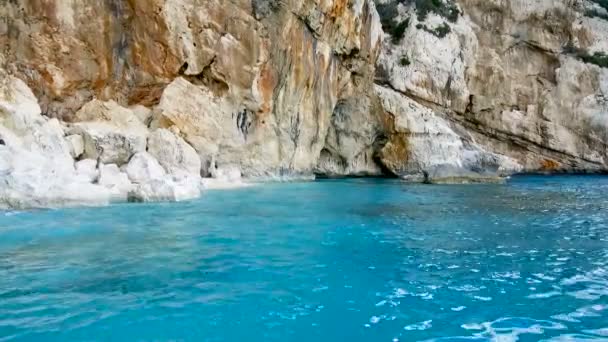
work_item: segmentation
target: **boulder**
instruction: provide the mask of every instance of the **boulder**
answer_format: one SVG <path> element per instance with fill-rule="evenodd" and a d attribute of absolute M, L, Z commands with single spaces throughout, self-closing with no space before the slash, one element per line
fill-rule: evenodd
<path fill-rule="evenodd" d="M 92 100 L 81 108 L 75 115 L 76 122 L 70 133 L 82 135 L 84 142 L 84 158 L 99 159 L 102 163 L 122 165 L 126 164 L 135 153 L 146 151 L 147 128 L 132 110 L 121 106 L 113 101 L 104 102 L 97 100 Z"/>
<path fill-rule="evenodd" d="M 198 198 L 200 195 L 201 187 L 200 178 L 190 175 L 183 174 L 179 175 L 166 175 L 162 178 L 152 179 L 144 183 L 138 184 L 133 190 L 129 192 L 129 201 L 134 202 L 146 202 L 169 201 L 183 201 Z"/>
<path fill-rule="evenodd" d="M 92 159 L 85 159 L 75 163 L 76 175 L 84 181 L 89 183 L 93 183 L 97 181 L 99 177 L 99 172 L 97 169 L 97 161 Z"/>
<path fill-rule="evenodd" d="M 33 127 L 37 127 L 44 123 L 44 119 L 41 115 L 41 109 L 36 98 L 30 88 L 21 80 L 15 77 L 6 75 L 0 70 L 0 107 L 0 124 L 19 135 L 24 135 L 30 132 Z"/>
<path fill-rule="evenodd" d="M 125 169 L 126 172 L 131 182 L 136 183 L 145 183 L 152 180 L 162 179 L 166 174 L 166 172 L 156 159 L 150 154 L 146 152 L 139 152 L 132 157 Z"/>
<path fill-rule="evenodd" d="M 152 110 L 144 106 L 140 105 L 136 105 L 129 108 L 133 113 L 139 120 L 142 123 L 147 127 L 150 123 L 153 117 Z"/>
<path fill-rule="evenodd" d="M 77 134 L 68 135 L 65 139 L 68 144 L 71 157 L 75 159 L 79 158 L 84 152 L 84 140 L 81 135 Z"/>
<path fill-rule="evenodd" d="M 78 176 L 74 168 L 74 162 L 70 154 L 70 149 L 64 137 L 64 131 L 58 120 L 42 117 L 36 99 L 25 83 L 13 77 L 5 77 L 0 82 L 0 152 L 0 208 L 24 209 L 87 205 L 103 205 L 109 203 L 111 193 L 103 187 L 91 184 L 88 180 Z"/>
<path fill-rule="evenodd" d="M 108 101 L 106 102 L 95 99 L 86 104 L 75 114 L 74 121 L 77 122 L 106 122 L 122 128 L 128 128 L 134 130 L 146 130 L 146 125 L 143 124 L 134 110 L 127 108 L 121 106 L 114 101 Z M 141 110 L 136 107 L 137 113 Z"/>
<path fill-rule="evenodd" d="M 4 131 L 10 131 L 12 136 L 7 138 L 7 140 L 19 141 L 19 144 L 28 150 L 40 152 L 54 159 L 59 163 L 63 163 L 67 165 L 71 164 L 71 158 L 68 145 L 64 139 L 64 134 L 62 126 L 57 119 L 50 119 L 46 118 L 41 115 L 41 110 L 34 95 L 24 82 L 12 76 L 8 76 L 0 82 L 0 125 L 4 126 Z M 7 137 L 10 134 L 4 133 Z"/>
<path fill-rule="evenodd" d="M 120 171 L 120 170 L 116 164 L 102 165 L 99 166 L 99 178 L 98 183 L 110 190 L 113 200 L 118 201 L 126 201 L 129 193 L 134 187 L 126 173 Z"/>
<path fill-rule="evenodd" d="M 90 206 L 107 205 L 110 201 L 110 192 L 104 187 L 92 184 L 77 177 L 74 172 L 66 172 L 65 168 L 50 158 L 40 153 L 21 148 L 14 148 L 6 146 L 0 146 L 0 209 L 10 209 L 51 208 L 69 206 Z M 16 154 L 20 158 L 15 158 Z"/>
<path fill-rule="evenodd" d="M 149 135 L 148 142 L 148 152 L 158 160 L 168 173 L 174 173 L 185 172 L 194 175 L 200 176 L 201 164 L 200 158 L 192 146 L 182 139 L 167 129 L 158 129 Z"/>
<path fill-rule="evenodd" d="M 135 153 L 145 151 L 146 147 L 146 132 L 139 130 L 131 130 L 119 127 L 109 123 L 99 122 L 76 123 L 71 132 L 82 135 L 84 143 L 84 149 L 83 158 L 98 159 L 103 163 L 115 164 L 120 165 L 126 164 Z"/>

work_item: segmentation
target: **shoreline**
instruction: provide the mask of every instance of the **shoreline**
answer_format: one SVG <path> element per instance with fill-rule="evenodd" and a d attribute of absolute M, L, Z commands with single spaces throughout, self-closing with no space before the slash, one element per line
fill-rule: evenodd
<path fill-rule="evenodd" d="M 234 183 L 208 178 L 202 178 L 204 184 L 200 196 L 182 200 L 152 201 L 148 202 L 128 201 L 113 201 L 100 205 L 88 205 L 85 203 L 75 203 L 74 205 L 20 208 L 0 208 L 0 214 L 5 216 L 18 215 L 22 213 L 29 213 L 39 211 L 71 209 L 96 208 L 101 208 L 118 205 L 132 204 L 133 205 L 159 205 L 175 203 L 183 203 L 196 201 L 205 196 L 207 192 L 219 192 L 235 190 L 242 190 L 270 185 L 297 183 L 308 183 L 357 180 L 366 181 L 380 180 L 378 181 L 393 181 L 397 184 L 405 185 L 440 186 L 463 186 L 486 185 L 506 185 L 512 180 L 519 178 L 535 178 L 548 179 L 560 177 L 601 177 L 608 176 L 608 173 L 522 173 L 503 178 L 500 182 L 474 182 L 470 180 L 458 182 L 441 182 L 429 183 L 408 181 L 394 177 L 321 177 L 313 179 L 307 178 L 295 178 L 290 180 L 274 181 L 256 181 L 245 179 L 239 183 Z"/>

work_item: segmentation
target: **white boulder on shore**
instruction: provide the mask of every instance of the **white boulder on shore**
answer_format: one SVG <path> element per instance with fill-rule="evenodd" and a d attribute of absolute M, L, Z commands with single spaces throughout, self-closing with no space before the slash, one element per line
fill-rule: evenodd
<path fill-rule="evenodd" d="M 147 202 L 170 201 L 183 201 L 198 198 L 201 193 L 201 179 L 193 175 L 186 174 L 176 175 L 166 175 L 159 179 L 151 179 L 143 183 L 138 184 L 133 190 L 129 192 L 129 200 L 132 202 Z"/>
<path fill-rule="evenodd" d="M 139 152 L 132 157 L 125 169 L 127 175 L 131 182 L 136 183 L 144 183 L 151 180 L 159 180 L 165 177 L 167 173 L 156 159 L 152 155 L 147 152 Z"/>
<path fill-rule="evenodd" d="M 65 124 L 42 115 L 36 97 L 24 82 L 17 78 L 2 74 L 0 81 L 0 209 L 53 208 L 71 206 L 100 206 L 119 201 L 149 202 L 190 200 L 199 197 L 209 183 L 200 176 L 201 162 L 195 149 L 171 129 L 160 129 L 150 132 L 142 119 L 145 113 L 142 108 L 127 109 L 112 101 L 106 102 L 93 100 L 78 111 L 75 116 L 77 123 Z M 219 170 L 217 183 L 231 182 L 242 186 L 239 170 Z"/>
<path fill-rule="evenodd" d="M 154 131 L 150 136 L 148 140 L 148 152 L 157 159 L 162 166 L 170 173 L 183 172 L 194 174 L 200 174 L 201 166 L 201 162 L 200 158 L 192 146 L 189 145 L 185 140 L 166 129 L 161 128 Z"/>
<path fill-rule="evenodd" d="M 83 177 L 79 177 L 74 165 L 69 146 L 63 135 L 63 131 L 57 120 L 44 118 L 34 95 L 24 82 L 14 77 L 5 77 L 0 85 L 0 208 L 10 208 L 19 209 L 84 205 L 107 205 L 111 198 L 110 192 L 102 186 L 89 182 Z"/>

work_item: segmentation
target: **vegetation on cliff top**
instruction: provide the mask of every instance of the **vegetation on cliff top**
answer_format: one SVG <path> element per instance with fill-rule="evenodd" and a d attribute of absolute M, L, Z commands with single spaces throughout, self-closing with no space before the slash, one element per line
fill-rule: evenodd
<path fill-rule="evenodd" d="M 456 5 L 450 0 L 393 0 L 385 3 L 377 2 L 377 9 L 381 19 L 383 30 L 391 35 L 394 44 L 399 43 L 403 37 L 406 30 L 410 23 L 410 18 L 408 17 L 402 20 L 397 20 L 398 14 L 398 8 L 399 4 L 410 5 L 415 5 L 418 21 L 422 22 L 426 19 L 429 13 L 434 13 L 445 18 L 452 23 L 456 22 L 460 13 Z M 424 25 L 417 25 L 417 28 L 422 29 L 440 38 L 448 34 L 451 30 L 448 24 L 444 24 L 434 29 L 429 29 Z"/>
<path fill-rule="evenodd" d="M 608 13 L 606 13 L 608 10 L 608 0 L 590 0 L 591 2 L 596 4 L 604 10 L 599 10 L 596 8 L 591 8 L 586 10 L 584 14 L 586 15 L 584 16 L 595 18 L 599 18 L 604 20 L 608 20 Z"/>
<path fill-rule="evenodd" d="M 601 12 L 596 9 L 590 9 L 585 11 L 585 16 L 593 18 L 599 18 L 604 20 L 608 20 L 608 14 Z"/>
<path fill-rule="evenodd" d="M 592 2 L 598 5 L 608 11 L 608 0 L 589 0 Z"/>
<path fill-rule="evenodd" d="M 570 55 L 586 63 L 593 64 L 603 68 L 608 68 L 608 55 L 604 52 L 596 52 L 592 54 L 585 50 L 577 47 L 570 43 L 564 46 L 562 53 Z"/>
<path fill-rule="evenodd" d="M 429 33 L 430 33 L 439 38 L 443 38 L 444 37 L 451 32 L 451 28 L 448 24 L 444 22 L 443 24 L 433 29 L 429 29 L 426 25 L 421 24 L 417 24 L 416 29 L 421 29 Z"/>

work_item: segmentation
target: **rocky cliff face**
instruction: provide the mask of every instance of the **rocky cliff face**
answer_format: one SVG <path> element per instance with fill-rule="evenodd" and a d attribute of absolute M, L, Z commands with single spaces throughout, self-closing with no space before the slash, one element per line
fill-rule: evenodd
<path fill-rule="evenodd" d="M 416 1 L 379 1 L 385 26 L 391 30 L 392 37 L 387 37 L 378 64 L 378 83 L 382 89 L 379 94 L 384 99 L 403 103 L 412 102 L 428 110 L 451 127 L 452 135 L 459 136 L 463 144 L 509 157 L 521 165 L 523 171 L 606 171 L 608 164 L 606 152 L 608 113 L 605 91 L 607 86 L 608 60 L 603 53 L 608 50 L 608 17 L 604 3 L 572 0 L 492 0 Z M 402 155 L 392 157 L 397 174 L 415 173 L 415 168 L 399 162 L 407 159 Z M 427 141 L 435 141 L 432 145 L 438 148 L 447 144 L 430 136 L 442 136 L 443 140 L 458 141 L 443 134 L 426 130 Z M 393 110 L 392 115 L 411 118 L 412 111 L 406 108 Z M 462 166 L 467 163 L 448 160 L 455 152 L 446 152 L 446 164 Z M 420 167 L 425 172 L 444 166 L 432 162 Z M 506 165 L 500 162 L 494 166 Z"/>
<path fill-rule="evenodd" d="M 63 165 L 88 184 L 110 188 L 110 196 L 131 197 L 139 200 L 188 198 L 197 192 L 187 192 L 192 177 L 276 179 L 317 175 L 396 175 L 413 181 L 439 181 L 494 180 L 518 171 L 608 171 L 606 143 L 608 68 L 608 13 L 602 1 L 564 0 L 259 0 L 81 0 L 4 1 L 0 6 L 0 68 L 2 79 L 0 149 L 13 149 L 3 155 L 5 165 L 13 165 L 18 151 L 36 154 L 36 158 L 50 158 L 41 141 L 57 141 L 53 151 L 70 156 Z M 15 128 L 24 116 L 34 124 L 26 131 Z M 42 134 L 45 138 L 32 145 L 22 143 Z M 6 167 L 5 175 L 15 175 L 17 168 Z M 29 103 L 25 112 L 19 102 Z"/>
<path fill-rule="evenodd" d="M 173 128 L 196 149 L 203 163 L 202 175 L 208 175 L 215 166 L 238 166 L 246 176 L 259 177 L 282 175 L 312 174 L 330 128 L 332 114 L 337 105 L 371 91 L 375 60 L 380 49 L 382 31 L 373 2 L 366 0 L 229 0 L 147 0 L 67 1 L 36 0 L 24 2 L 5 1 L 0 7 L 0 16 L 6 20 L 0 27 L 7 69 L 27 82 L 39 99 L 44 115 L 70 121 L 78 121 L 74 114 L 90 100 L 115 101 L 124 108 L 139 105 L 155 110 L 151 124 L 155 128 Z"/>

